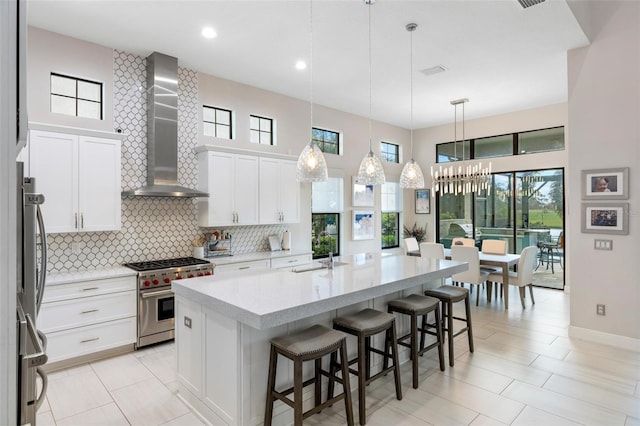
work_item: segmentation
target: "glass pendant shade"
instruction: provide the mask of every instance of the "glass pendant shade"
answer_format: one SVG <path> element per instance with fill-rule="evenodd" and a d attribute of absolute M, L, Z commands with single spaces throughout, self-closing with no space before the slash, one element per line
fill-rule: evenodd
<path fill-rule="evenodd" d="M 328 168 L 322 151 L 311 141 L 309 144 L 307 144 L 299 156 L 297 163 L 296 174 L 298 182 L 318 182 L 328 180 Z"/>
<path fill-rule="evenodd" d="M 370 150 L 368 154 L 363 159 L 360 165 L 357 180 L 358 184 L 369 185 L 375 185 L 382 184 L 386 182 L 383 166 L 379 158 Z"/>
<path fill-rule="evenodd" d="M 407 162 L 403 168 L 400 178 L 400 182 L 399 183 L 401 188 L 412 189 L 419 189 L 424 188 L 425 185 L 424 176 L 420 167 L 415 161 L 416 160 L 412 159 Z"/>

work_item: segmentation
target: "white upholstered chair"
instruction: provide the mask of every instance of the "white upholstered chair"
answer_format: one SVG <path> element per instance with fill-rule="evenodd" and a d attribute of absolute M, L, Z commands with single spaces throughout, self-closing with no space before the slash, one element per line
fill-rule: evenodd
<path fill-rule="evenodd" d="M 470 246 L 475 246 L 475 240 L 470 238 L 458 237 L 456 237 L 452 239 L 452 247 L 457 245 Z"/>
<path fill-rule="evenodd" d="M 506 254 L 507 250 L 507 240 L 485 239 L 482 241 L 481 252 L 489 254 Z"/>
<path fill-rule="evenodd" d="M 441 259 L 445 259 L 444 246 L 443 244 L 432 242 L 425 242 L 420 244 L 419 246 L 421 257 L 426 258 Z"/>
<path fill-rule="evenodd" d="M 410 252 L 416 252 L 420 250 L 419 244 L 418 243 L 415 237 L 410 237 L 404 239 L 405 254 L 407 254 Z"/>
<path fill-rule="evenodd" d="M 479 258 L 479 250 L 474 246 L 455 245 L 451 247 L 451 259 L 456 261 L 467 262 L 469 265 L 467 271 L 452 275 L 452 282 L 467 283 L 477 286 L 476 305 L 477 307 L 479 303 L 480 287 L 489 277 L 489 273 L 480 269 Z"/>
<path fill-rule="evenodd" d="M 519 286 L 519 290 L 522 307 L 525 308 L 525 286 L 529 287 L 532 303 L 535 304 L 535 301 L 532 288 L 533 272 L 536 265 L 537 251 L 537 246 L 528 246 L 522 250 L 518 265 L 517 272 L 509 271 L 509 285 Z M 502 273 L 492 273 L 488 276 L 487 281 L 491 282 L 502 283 L 504 288 Z M 507 287 L 504 291 L 508 291 Z"/>

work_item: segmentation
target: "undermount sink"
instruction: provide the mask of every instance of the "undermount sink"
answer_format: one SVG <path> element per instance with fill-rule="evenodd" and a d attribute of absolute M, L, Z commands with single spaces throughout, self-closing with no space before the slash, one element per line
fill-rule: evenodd
<path fill-rule="evenodd" d="M 321 261 L 318 261 L 311 264 L 305 265 L 300 266 L 292 269 L 292 272 L 298 273 L 312 271 L 322 269 L 328 269 L 326 263 Z M 346 262 L 334 261 L 333 266 L 335 267 L 349 264 Z"/>

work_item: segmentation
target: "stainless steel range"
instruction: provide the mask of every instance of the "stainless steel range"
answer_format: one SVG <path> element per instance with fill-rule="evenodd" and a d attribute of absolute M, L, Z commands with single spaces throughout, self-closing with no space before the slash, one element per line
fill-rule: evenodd
<path fill-rule="evenodd" d="M 171 281 L 209 275 L 213 274 L 214 265 L 204 260 L 191 257 L 183 258 L 157 260 L 144 262 L 128 263 L 123 265 L 138 272 L 138 348 L 174 338 L 174 295 L 171 289 Z"/>

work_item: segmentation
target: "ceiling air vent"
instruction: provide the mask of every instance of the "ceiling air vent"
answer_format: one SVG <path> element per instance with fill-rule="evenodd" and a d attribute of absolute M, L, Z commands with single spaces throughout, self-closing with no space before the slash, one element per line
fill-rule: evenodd
<path fill-rule="evenodd" d="M 420 72 L 427 76 L 428 76 L 440 73 L 446 71 L 447 69 L 445 66 L 441 65 L 438 65 L 422 70 Z"/>
<path fill-rule="evenodd" d="M 518 0 L 518 2 L 522 7 L 526 9 L 527 8 L 544 2 L 546 0 Z"/>

